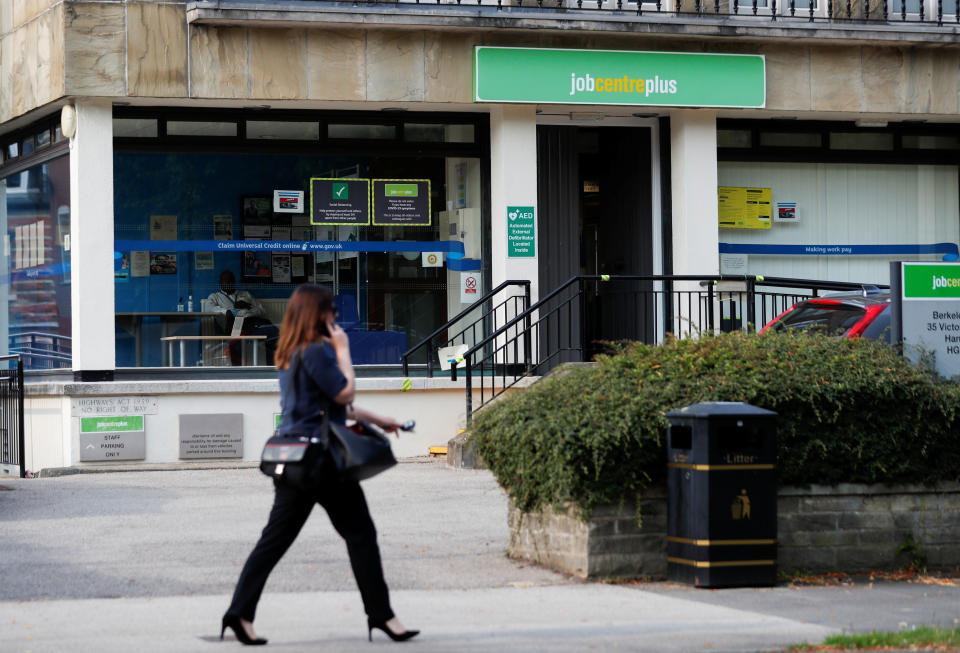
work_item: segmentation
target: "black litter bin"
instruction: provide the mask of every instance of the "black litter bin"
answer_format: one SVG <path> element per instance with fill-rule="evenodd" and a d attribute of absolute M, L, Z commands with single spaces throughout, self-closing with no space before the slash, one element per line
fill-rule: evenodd
<path fill-rule="evenodd" d="M 771 586 L 776 582 L 776 552 L 777 510 L 775 412 L 738 402 L 708 402 L 668 412 L 668 579 L 704 587 Z"/>

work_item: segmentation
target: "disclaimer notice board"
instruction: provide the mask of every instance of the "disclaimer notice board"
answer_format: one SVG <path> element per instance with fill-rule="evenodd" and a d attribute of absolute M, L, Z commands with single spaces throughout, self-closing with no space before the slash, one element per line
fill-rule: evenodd
<path fill-rule="evenodd" d="M 719 203 L 719 227 L 746 229 L 770 229 L 772 222 L 772 190 L 768 188 L 718 187 Z"/>

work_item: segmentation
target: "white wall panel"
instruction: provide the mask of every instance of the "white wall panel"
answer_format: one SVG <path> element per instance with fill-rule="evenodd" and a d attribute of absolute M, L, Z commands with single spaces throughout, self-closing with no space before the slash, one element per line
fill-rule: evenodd
<path fill-rule="evenodd" d="M 774 203 L 797 201 L 798 224 L 774 223 L 770 230 L 720 229 L 720 242 L 794 245 L 799 244 L 835 245 L 924 244 L 960 241 L 960 204 L 957 166 L 862 164 L 792 164 L 719 162 L 718 167 L 718 185 L 772 188 Z M 897 259 L 938 260 L 940 255 L 914 257 L 878 256 L 771 256 L 749 255 L 748 274 L 888 284 L 888 261 Z"/>

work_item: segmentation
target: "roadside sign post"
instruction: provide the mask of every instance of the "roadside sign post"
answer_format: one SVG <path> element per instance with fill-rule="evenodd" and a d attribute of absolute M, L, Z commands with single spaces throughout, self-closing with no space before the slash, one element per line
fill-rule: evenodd
<path fill-rule="evenodd" d="M 960 374 L 960 262 L 891 262 L 890 267 L 891 301 L 891 342 L 902 347 L 903 356 L 916 362 L 922 354 L 933 354 L 936 371 L 947 378 Z"/>

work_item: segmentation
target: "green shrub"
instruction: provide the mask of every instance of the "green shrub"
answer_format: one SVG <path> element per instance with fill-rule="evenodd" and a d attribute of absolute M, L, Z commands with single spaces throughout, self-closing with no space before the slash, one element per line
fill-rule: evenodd
<path fill-rule="evenodd" d="M 955 436 L 960 426 L 960 388 L 908 363 L 887 346 L 873 342 L 794 333 L 754 335 L 733 333 L 686 340 L 669 339 L 660 346 L 624 345 L 618 354 L 600 357 L 596 367 L 574 369 L 508 395 L 477 413 L 471 426 L 480 454 L 502 485 L 522 509 L 533 509 L 547 503 L 574 502 L 588 513 L 593 505 L 634 500 L 640 491 L 665 480 L 666 411 L 703 401 L 742 401 L 778 412 L 778 481 L 784 485 L 855 483 L 922 483 L 957 479 L 960 468 L 960 440 Z"/>

